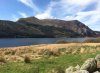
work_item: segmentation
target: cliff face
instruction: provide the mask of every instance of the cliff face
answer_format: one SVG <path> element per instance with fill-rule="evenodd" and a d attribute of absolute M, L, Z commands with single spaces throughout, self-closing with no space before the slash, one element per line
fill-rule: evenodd
<path fill-rule="evenodd" d="M 11 38 L 14 37 L 28 37 L 43 38 L 47 37 L 47 38 L 62 37 L 93 37 L 98 35 L 98 33 L 92 30 L 88 27 L 82 23 L 76 20 L 68 21 L 53 19 L 48 19 L 40 20 L 34 17 L 31 17 L 27 18 L 22 18 L 20 19 L 16 22 L 1 20 L 0 21 L 0 37 L 4 38 L 7 37 Z"/>
<path fill-rule="evenodd" d="M 81 35 L 82 36 L 94 36 L 95 34 L 95 32 L 89 28 L 89 27 L 77 20 L 68 21 L 58 20 L 52 20 L 48 19 L 50 20 L 46 19 L 44 20 L 42 20 L 45 24 L 55 26 L 57 27 L 61 27 L 68 30 L 71 30 Z"/>

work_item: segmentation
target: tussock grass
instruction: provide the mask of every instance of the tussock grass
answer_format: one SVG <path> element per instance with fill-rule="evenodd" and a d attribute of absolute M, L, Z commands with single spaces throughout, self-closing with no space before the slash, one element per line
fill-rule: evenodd
<path fill-rule="evenodd" d="M 2 65 L 0 65 L 0 73 L 54 73 L 52 72 L 56 73 L 54 72 L 63 73 L 66 68 L 70 66 L 76 66 L 77 64 L 82 65 L 85 60 L 92 57 L 92 58 L 96 56 L 98 54 L 100 54 L 100 51 L 99 51 L 95 53 L 80 54 L 75 55 L 71 54 L 67 55 L 62 55 L 57 58 L 53 57 L 52 59 L 47 58 L 49 59 L 46 58 L 38 59 L 39 60 L 35 59 L 37 60 L 32 60 L 31 64 L 27 64 L 23 62 L 10 62 L 6 64 Z"/>
<path fill-rule="evenodd" d="M 59 57 L 61 55 L 71 54 L 75 54 L 90 53 L 94 53 L 98 51 L 100 51 L 100 44 L 99 43 L 97 44 L 95 43 L 94 45 L 93 43 L 91 44 L 88 43 L 88 46 L 87 43 L 77 44 L 73 43 L 75 44 L 72 43 L 70 44 L 58 44 L 60 45 L 57 44 L 43 45 L 30 46 L 24 47 L 11 48 L 7 48 L 3 49 L 1 47 L 0 51 L 0 55 L 3 55 L 6 59 L 10 61 L 10 60 L 15 61 L 15 60 L 18 61 L 24 61 L 26 55 L 27 55 L 31 58 L 29 59 L 39 59 L 43 57 L 50 58 L 53 56 L 55 57 Z"/>
<path fill-rule="evenodd" d="M 6 63 L 2 65 L 0 65 L 0 73 L 56 73 L 54 72 L 60 73 L 64 73 L 64 71 L 67 67 L 72 66 L 76 66 L 77 64 L 82 65 L 85 60 L 92 57 L 92 58 L 96 56 L 98 54 L 100 54 L 100 46 L 99 42 L 98 44 L 95 43 L 94 45 L 93 43 L 91 44 L 88 43 L 88 46 L 87 43 L 83 44 L 61 44 L 57 45 L 59 44 L 43 45 L 39 45 L 23 47 L 12 48 L 0 49 L 0 56 L 1 54 L 3 58 L 5 58 L 4 61 L 3 60 L 1 57 L 1 62 L 4 62 L 5 62 L 5 60 L 6 60 L 7 63 Z M 12 58 L 15 60 L 19 60 L 20 58 L 24 60 L 16 61 L 17 62 L 9 61 L 13 59 Z M 26 64 L 29 63 L 31 64 Z"/>
<path fill-rule="evenodd" d="M 31 63 L 31 60 L 29 56 L 25 56 L 24 58 L 24 62 L 27 63 Z"/>
<path fill-rule="evenodd" d="M 6 58 L 5 60 L 4 56 L 0 56 L 0 63 L 6 63 Z"/>

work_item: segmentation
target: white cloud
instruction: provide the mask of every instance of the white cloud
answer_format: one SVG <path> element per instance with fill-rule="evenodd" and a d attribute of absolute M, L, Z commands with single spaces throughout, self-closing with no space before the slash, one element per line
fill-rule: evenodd
<path fill-rule="evenodd" d="M 63 19 L 68 20 L 78 20 L 83 22 L 87 24 L 88 25 L 93 25 L 97 22 L 100 21 L 99 18 L 100 20 L 100 11 L 96 10 L 95 11 L 91 11 L 83 12 L 79 12 L 75 15 L 77 16 L 67 16 Z M 89 18 L 88 19 L 88 17 L 89 17 Z"/>
<path fill-rule="evenodd" d="M 56 14 L 55 12 L 56 15 L 58 12 L 58 16 L 60 16 L 60 19 L 69 20 L 78 20 L 84 23 L 89 26 L 89 27 L 98 25 L 98 28 L 96 29 L 100 28 L 100 25 L 97 24 L 100 23 L 100 0 L 60 0 L 60 2 L 59 0 L 55 6 L 56 10 Z M 86 9 L 90 4 L 94 3 L 96 4 L 96 8 L 94 10 L 88 11 L 89 10 L 85 11 L 83 10 Z"/>
<path fill-rule="evenodd" d="M 96 11 L 93 15 L 92 13 L 90 19 L 89 19 L 86 21 L 83 22 L 86 23 L 88 25 L 94 25 L 94 26 L 98 23 L 100 22 L 100 11 L 99 13 L 97 12 Z M 96 15 L 96 13 L 97 13 L 97 14 Z"/>
<path fill-rule="evenodd" d="M 49 8 L 44 12 L 36 15 L 35 17 L 39 18 L 40 19 L 53 18 L 51 15 L 51 7 Z"/>
<path fill-rule="evenodd" d="M 45 13 L 38 14 L 34 17 L 36 17 L 40 19 L 44 19 L 53 18 L 53 16 L 52 16 L 47 12 L 43 12 Z"/>
<path fill-rule="evenodd" d="M 62 19 L 64 20 L 75 20 L 75 17 L 73 16 L 67 16 Z"/>
<path fill-rule="evenodd" d="M 97 4 L 96 9 L 100 11 L 100 0 L 98 0 Z"/>
<path fill-rule="evenodd" d="M 15 15 L 11 15 L 13 16 L 11 17 L 12 21 L 16 21 L 20 18 L 19 17 Z"/>
<path fill-rule="evenodd" d="M 100 11 L 96 10 L 93 11 L 89 11 L 83 12 L 78 12 L 77 15 L 82 15 L 86 16 L 88 15 L 92 15 L 95 14 L 93 15 L 100 14 Z"/>
<path fill-rule="evenodd" d="M 28 6 L 37 12 L 39 13 L 34 16 L 40 19 L 53 18 L 55 18 L 67 20 L 74 20 L 76 19 L 82 22 L 91 27 L 91 26 L 95 25 L 94 26 L 98 24 L 99 23 L 100 23 L 100 19 L 99 21 L 100 17 L 100 0 L 52 0 L 48 5 L 47 9 L 43 11 L 45 12 L 41 13 L 38 12 L 40 12 L 38 7 L 31 1 L 33 0 L 20 0 L 20 2 L 21 2 Z M 96 8 L 93 9 L 95 10 L 87 11 L 89 10 L 85 11 L 83 10 L 86 9 L 90 4 L 94 3 L 96 4 Z M 100 26 L 100 25 L 99 25 L 98 29 Z"/>
<path fill-rule="evenodd" d="M 20 16 L 14 14 L 13 14 L 11 18 L 13 22 L 14 21 L 17 21 L 20 17 L 21 16 L 21 17 L 25 18 L 29 16 L 27 14 L 22 12 L 18 12 L 18 13 Z"/>
<path fill-rule="evenodd" d="M 25 13 L 23 12 L 18 12 L 20 16 L 21 15 L 24 19 L 25 18 L 29 16 Z"/>
<path fill-rule="evenodd" d="M 97 0 L 57 0 L 59 1 L 52 0 L 49 4 L 47 9 L 42 13 L 36 15 L 36 17 L 42 19 L 46 18 L 50 18 L 55 17 L 59 19 L 65 19 L 63 18 L 71 19 L 72 18 L 73 20 L 73 16 L 77 14 L 79 12 L 86 8 L 88 4 L 95 2 Z M 72 15 L 71 17 L 69 16 Z"/>
<path fill-rule="evenodd" d="M 83 12 L 79 12 L 78 11 L 77 16 L 67 16 L 63 19 L 68 20 L 78 20 L 89 26 L 90 28 L 97 31 L 98 29 L 100 32 L 100 23 L 99 25 L 100 21 L 100 11 L 99 11 L 95 10 L 97 11 L 93 11 Z"/>
<path fill-rule="evenodd" d="M 61 3 L 66 3 L 70 5 L 77 5 L 84 6 L 91 3 L 97 1 L 95 0 L 60 0 L 63 2 Z"/>
<path fill-rule="evenodd" d="M 38 19 L 43 19 L 54 18 L 52 15 L 52 11 L 53 7 L 55 4 L 55 2 L 50 2 L 50 3 L 47 8 L 44 12 L 36 15 L 35 17 L 40 18 Z"/>
<path fill-rule="evenodd" d="M 34 4 L 32 0 L 17 0 L 20 2 L 31 8 L 32 8 L 32 10 L 38 13 L 40 13 L 40 11 L 38 7 Z"/>

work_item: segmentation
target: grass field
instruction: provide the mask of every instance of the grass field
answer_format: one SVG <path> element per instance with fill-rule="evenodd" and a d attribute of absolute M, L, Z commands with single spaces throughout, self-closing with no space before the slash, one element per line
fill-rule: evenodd
<path fill-rule="evenodd" d="M 0 73 L 53 73 L 50 71 L 54 70 L 58 70 L 59 72 L 60 73 L 59 69 L 60 71 L 61 69 L 61 71 L 66 69 L 67 67 L 72 66 L 76 66 L 77 64 L 81 65 L 87 58 L 95 57 L 96 55 L 100 53 L 100 52 L 96 52 L 95 54 L 90 53 L 86 54 L 82 54 L 72 55 L 67 55 L 59 56 L 58 58 L 52 57 L 51 59 L 49 58 L 44 58 L 36 60 L 31 60 L 33 61 L 29 64 L 22 62 L 10 62 L 0 65 Z"/>
<path fill-rule="evenodd" d="M 88 52 L 83 53 L 79 53 L 73 54 L 72 53 L 66 54 L 62 54 L 58 56 L 53 55 L 49 55 L 47 54 L 38 59 L 33 59 L 32 58 L 31 63 L 26 63 L 23 61 L 18 61 L 12 62 L 14 61 L 8 61 L 7 59 L 7 62 L 2 64 L 0 64 L 0 73 L 55 73 L 58 71 L 57 73 L 65 73 L 64 72 L 64 71 L 67 67 L 72 66 L 76 66 L 78 63 L 79 65 L 83 64 L 83 63 L 86 59 L 95 57 L 97 54 L 100 54 L 100 52 L 98 49 L 96 52 L 92 52 L 86 53 Z M 100 46 L 98 45 L 90 45 L 86 46 L 87 45 L 83 46 L 76 46 L 78 47 L 73 46 L 75 48 L 73 49 L 81 48 L 79 47 L 87 49 L 88 51 L 92 49 L 96 49 L 95 50 L 98 48 L 99 50 Z M 64 51 L 63 52 L 66 50 L 61 47 L 60 48 L 60 51 Z M 10 56 L 11 56 L 11 54 L 9 55 L 8 53 L 6 54 Z M 51 45 L 46 45 L 46 47 L 49 46 Z M 0 51 L 4 51 L 6 50 L 2 50 Z M 67 49 L 70 48 L 69 46 Z M 24 53 L 25 54 L 23 51 L 22 54 Z M 65 47 L 64 44 L 63 46 Z M 37 46 L 40 47 L 42 46 Z M 42 47 L 44 48 L 43 45 Z M 70 46 L 72 47 L 72 45 Z M 52 72 L 54 71 L 55 71 L 55 72 Z M 57 46 L 56 47 L 57 49 Z M 25 52 L 25 49 L 24 50 Z M 29 50 L 28 51 L 29 53 Z"/>

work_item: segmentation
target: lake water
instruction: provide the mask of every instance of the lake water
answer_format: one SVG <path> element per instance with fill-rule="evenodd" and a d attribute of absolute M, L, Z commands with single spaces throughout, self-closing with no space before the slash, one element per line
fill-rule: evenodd
<path fill-rule="evenodd" d="M 4 39 L 0 39 L 0 47 L 11 47 L 24 46 L 38 44 L 49 44 L 53 43 L 53 45 L 56 41 L 61 40 L 74 41 L 83 41 L 89 38 L 6 38 L 8 39 L 4 38 Z"/>

